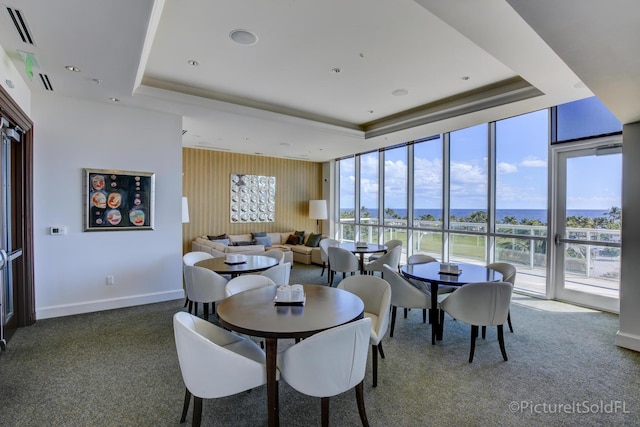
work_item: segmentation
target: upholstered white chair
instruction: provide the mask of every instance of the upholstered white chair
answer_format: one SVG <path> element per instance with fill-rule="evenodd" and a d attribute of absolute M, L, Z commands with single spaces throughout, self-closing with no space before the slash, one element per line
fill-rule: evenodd
<path fill-rule="evenodd" d="M 407 264 L 411 265 L 414 264 L 419 264 L 433 262 L 437 262 L 437 259 L 429 255 L 425 254 L 414 254 L 410 256 L 409 256 L 407 260 Z"/>
<path fill-rule="evenodd" d="M 423 323 L 426 323 L 426 310 L 431 308 L 431 302 L 429 294 L 417 288 L 401 276 L 397 270 L 385 264 L 383 267 L 385 280 L 388 282 L 391 288 L 391 316 L 390 337 L 393 337 L 396 317 L 397 307 L 408 308 L 423 309 Z"/>
<path fill-rule="evenodd" d="M 325 238 L 320 241 L 319 245 L 321 253 L 321 259 L 323 263 L 323 266 L 321 274 L 323 277 L 325 269 L 330 270 L 330 266 L 328 269 L 329 260 L 328 251 L 328 247 L 332 246 L 336 246 L 340 243 L 338 240 L 327 238 Z M 328 271 L 328 281 L 329 283 L 330 274 Z"/>
<path fill-rule="evenodd" d="M 400 259 L 402 252 L 402 245 L 397 245 L 375 260 L 364 265 L 364 269 L 368 274 L 372 274 L 377 271 L 381 273 L 384 278 L 383 270 L 384 271 L 383 267 L 385 264 L 397 270 L 399 265 Z"/>
<path fill-rule="evenodd" d="M 329 398 L 355 387 L 357 403 L 360 417 L 363 426 L 368 426 L 363 395 L 363 384 L 366 368 L 370 330 L 371 330 L 371 319 L 365 318 L 315 334 L 290 347 L 278 355 L 277 363 L 281 376 L 291 387 L 300 392 L 307 395 L 321 398 L 321 426 L 329 426 Z M 306 420 L 308 424 L 313 424 L 310 420 Z"/>
<path fill-rule="evenodd" d="M 447 298 L 439 303 L 440 308 L 456 319 L 471 325 L 471 342 L 469 364 L 473 361 L 476 340 L 479 326 L 497 326 L 498 340 L 504 361 L 508 360 L 504 344 L 503 325 L 507 320 L 512 292 L 513 284 L 506 282 L 480 282 L 466 284 L 450 294 Z M 441 327 L 443 327 L 443 313 L 440 319 Z"/>
<path fill-rule="evenodd" d="M 371 325 L 370 342 L 372 349 L 373 387 L 377 387 L 378 352 L 382 358 L 385 358 L 381 341 L 387 332 L 389 324 L 389 317 L 391 298 L 391 288 L 388 282 L 383 279 L 376 276 L 360 275 L 347 277 L 338 284 L 337 288 L 343 289 L 357 295 L 364 303 L 364 317 L 371 318 L 372 322 Z"/>
<path fill-rule="evenodd" d="M 193 313 L 197 316 L 198 308 L 198 303 L 203 303 L 204 318 L 208 320 L 209 312 L 209 304 L 213 304 L 211 313 L 215 313 L 215 303 L 226 298 L 225 290 L 227 283 L 227 279 L 216 273 L 206 268 L 189 265 L 183 267 L 187 297 L 190 301 L 189 306 L 189 311 L 191 314 L 191 303 L 195 303 Z"/>
<path fill-rule="evenodd" d="M 196 262 L 212 258 L 214 256 L 206 252 L 198 251 L 187 252 L 183 257 L 183 266 L 188 265 L 193 266 Z M 189 307 L 189 313 L 192 309 L 192 304 L 187 295 L 185 299 L 184 307 L 188 307 L 186 306 L 190 303 Z M 184 276 L 184 271 L 183 274 Z"/>
<path fill-rule="evenodd" d="M 436 258 L 426 254 L 414 254 L 409 256 L 407 260 L 408 265 L 418 264 L 434 262 L 439 262 Z M 422 282 L 414 279 L 410 279 L 410 282 L 419 288 L 430 294 L 431 290 L 431 286 Z M 438 287 L 438 295 L 446 294 L 454 291 L 458 287 L 454 286 L 449 286 L 440 284 Z M 407 309 L 405 309 L 404 316 L 406 319 L 407 315 Z M 426 317 L 426 310 L 423 310 L 423 317 Z"/>
<path fill-rule="evenodd" d="M 515 286 L 515 282 L 517 270 L 515 266 L 509 263 L 503 262 L 496 262 L 488 265 L 486 267 L 500 272 L 503 276 L 502 282 L 508 282 Z M 513 333 L 513 329 L 510 316 L 510 310 L 507 317 L 507 322 L 511 333 Z M 483 328 L 482 333 L 482 337 L 485 338 L 486 328 Z"/>
<path fill-rule="evenodd" d="M 329 284 L 333 285 L 335 273 L 342 273 L 344 279 L 347 273 L 353 274 L 359 271 L 359 259 L 351 251 L 342 248 L 330 246 L 328 247 L 329 265 Z"/>
<path fill-rule="evenodd" d="M 227 283 L 225 291 L 227 297 L 234 295 L 238 293 L 267 286 L 275 286 L 276 284 L 271 278 L 261 275 L 247 274 L 238 276 L 232 279 Z"/>
<path fill-rule="evenodd" d="M 270 279 L 277 285 L 289 284 L 290 275 L 291 271 L 291 263 L 281 263 L 266 270 L 260 273 L 260 275 L 271 278 Z"/>
<path fill-rule="evenodd" d="M 285 256 L 284 252 L 280 250 L 276 249 L 271 249 L 266 251 L 262 254 L 260 255 L 273 258 L 277 260 L 279 264 L 283 263 Z"/>
<path fill-rule="evenodd" d="M 387 254 L 392 249 L 397 246 L 402 246 L 403 244 L 402 240 L 396 239 L 392 239 L 390 240 L 385 242 L 384 245 L 387 246 Z M 368 257 L 368 261 L 373 261 L 381 257 L 383 255 L 377 254 L 373 254 Z"/>
<path fill-rule="evenodd" d="M 185 421 L 192 394 L 194 398 L 194 407 L 192 425 L 197 427 L 201 423 L 203 400 L 228 396 L 266 384 L 265 354 L 255 343 L 186 312 L 177 312 L 173 318 L 175 342 L 180 368 L 186 388 L 183 408 L 180 423 Z"/>

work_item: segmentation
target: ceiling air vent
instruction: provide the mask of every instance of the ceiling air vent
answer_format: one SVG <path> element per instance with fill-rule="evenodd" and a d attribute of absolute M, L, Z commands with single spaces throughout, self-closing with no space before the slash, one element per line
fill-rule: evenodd
<path fill-rule="evenodd" d="M 49 91 L 53 91 L 54 90 L 49 78 L 48 75 L 40 73 L 39 75 L 42 83 L 45 90 Z"/>
<path fill-rule="evenodd" d="M 188 131 L 185 129 L 182 130 L 182 135 L 185 135 Z"/>
<path fill-rule="evenodd" d="M 24 43 L 36 46 L 32 36 L 28 26 L 21 11 L 17 9 L 13 9 L 7 6 L 6 9 L 11 19 L 18 34 Z"/>

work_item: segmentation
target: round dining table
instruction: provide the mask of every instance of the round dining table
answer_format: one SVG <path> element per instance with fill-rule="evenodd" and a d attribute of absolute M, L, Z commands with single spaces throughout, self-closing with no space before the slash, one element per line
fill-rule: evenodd
<path fill-rule="evenodd" d="M 457 263 L 459 270 L 457 274 L 441 272 L 441 266 L 439 262 L 428 262 L 430 263 L 411 264 L 403 265 L 400 270 L 405 277 L 430 284 L 431 309 L 429 311 L 430 321 L 432 328 L 432 344 L 442 339 L 442 329 L 439 323 L 439 318 L 437 309 L 438 305 L 438 291 L 439 285 L 460 286 L 470 283 L 481 282 L 497 282 L 503 280 L 503 275 L 498 271 L 479 265 L 464 263 Z"/>
<path fill-rule="evenodd" d="M 345 249 L 359 256 L 359 263 L 360 273 L 364 275 L 364 255 L 366 254 L 377 253 L 381 252 L 386 253 L 388 249 L 387 245 L 383 245 L 371 243 L 367 243 L 366 246 L 362 245 L 361 247 L 354 242 L 340 242 L 337 246 L 341 248 Z"/>
<path fill-rule="evenodd" d="M 278 262 L 275 258 L 259 255 L 246 255 L 246 261 L 239 263 L 228 263 L 224 257 L 215 257 L 196 262 L 194 265 L 200 267 L 206 268 L 222 275 L 231 275 L 232 278 L 241 274 L 258 272 L 266 270 L 278 264 Z"/>
<path fill-rule="evenodd" d="M 225 327 L 236 332 L 265 338 L 268 412 L 268 426 L 279 426 L 278 384 L 276 378 L 277 339 L 302 339 L 324 330 L 345 324 L 362 318 L 364 314 L 364 303 L 359 297 L 341 289 L 318 285 L 303 285 L 305 297 L 304 303 L 295 305 L 279 305 L 275 303 L 276 286 L 269 286 L 239 293 L 229 297 L 220 302 L 217 311 L 219 321 Z"/>

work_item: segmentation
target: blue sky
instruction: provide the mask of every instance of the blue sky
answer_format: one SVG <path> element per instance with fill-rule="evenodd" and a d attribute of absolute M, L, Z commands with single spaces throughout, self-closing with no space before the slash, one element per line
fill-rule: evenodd
<path fill-rule="evenodd" d="M 496 209 L 547 209 L 548 109 L 496 122 Z M 483 124 L 457 131 L 451 132 L 450 157 L 451 209 L 485 209 L 487 205 L 487 142 L 488 124 Z M 621 154 L 568 160 L 568 209 L 607 209 L 612 206 L 620 206 L 621 178 Z M 415 208 L 440 208 L 442 195 L 442 139 L 437 139 L 415 144 Z M 385 207 L 404 208 L 406 203 L 407 148 L 401 148 L 385 151 Z M 361 168 L 361 205 L 372 208 L 377 207 L 378 177 L 378 152 L 362 155 Z M 354 166 L 353 159 L 341 162 L 341 205 L 353 206 Z"/>

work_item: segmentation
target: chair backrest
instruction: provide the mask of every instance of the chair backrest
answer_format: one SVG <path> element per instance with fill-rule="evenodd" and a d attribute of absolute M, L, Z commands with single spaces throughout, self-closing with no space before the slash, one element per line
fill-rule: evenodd
<path fill-rule="evenodd" d="M 266 270 L 261 273 L 262 276 L 269 277 L 276 285 L 280 285 L 289 284 L 290 275 L 291 269 L 291 263 L 283 263 L 272 267 Z"/>
<path fill-rule="evenodd" d="M 366 275 L 348 276 L 338 284 L 337 288 L 343 289 L 356 295 L 363 301 L 364 305 L 365 316 L 369 315 L 372 319 L 372 334 L 371 336 L 372 344 L 377 345 L 387 331 L 389 323 L 389 315 L 391 303 L 391 287 L 387 281 L 376 276 Z"/>
<path fill-rule="evenodd" d="M 222 300 L 226 298 L 225 289 L 228 281 L 220 275 L 206 268 L 188 265 L 183 266 L 186 292 L 190 301 L 205 303 L 213 302 Z"/>
<path fill-rule="evenodd" d="M 329 238 L 325 238 L 320 241 L 319 245 L 321 253 L 321 259 L 324 263 L 329 261 L 328 254 L 328 247 L 333 246 L 335 246 L 339 244 L 339 240 Z"/>
<path fill-rule="evenodd" d="M 430 296 L 417 288 L 411 283 L 401 276 L 396 269 L 384 263 L 383 268 L 384 277 L 391 287 L 391 305 L 398 307 L 411 308 L 431 308 Z"/>
<path fill-rule="evenodd" d="M 510 284 L 515 285 L 516 273 L 517 271 L 515 266 L 509 263 L 501 262 L 497 262 L 487 265 L 487 269 L 488 268 L 495 270 L 501 273 L 503 277 L 502 281 L 512 283 Z"/>
<path fill-rule="evenodd" d="M 274 286 L 277 284 L 270 278 L 265 276 L 252 274 L 247 274 L 245 275 L 238 276 L 228 281 L 226 288 L 226 297 L 231 296 L 238 293 L 267 286 Z"/>
<path fill-rule="evenodd" d="M 215 398 L 232 395 L 261 385 L 266 383 L 266 375 L 264 354 L 257 345 L 237 335 L 227 331 L 209 322 L 185 312 L 177 312 L 173 318 L 174 334 L 179 363 L 185 385 L 193 395 L 203 398 Z"/>
<path fill-rule="evenodd" d="M 461 286 L 440 303 L 441 308 L 458 320 L 477 326 L 491 326 L 504 324 L 507 320 L 512 292 L 513 284 L 506 282 L 478 282 Z"/>
<path fill-rule="evenodd" d="M 414 264 L 420 264 L 424 263 L 437 262 L 437 259 L 429 255 L 425 254 L 414 254 L 408 257 L 407 264 L 411 265 Z"/>
<path fill-rule="evenodd" d="M 277 260 L 280 265 L 283 261 L 285 256 L 283 251 L 276 249 L 271 249 L 266 251 L 262 254 L 261 255 L 273 258 Z"/>
<path fill-rule="evenodd" d="M 384 243 L 385 246 L 387 246 L 387 250 L 389 251 L 395 247 L 398 246 L 402 246 L 403 244 L 402 240 L 397 239 L 393 239 Z"/>
<path fill-rule="evenodd" d="M 371 328 L 371 319 L 364 318 L 334 328 L 317 333 L 292 346 L 279 355 L 278 364 L 281 374 L 287 383 L 300 392 L 310 396 L 319 397 L 330 397 L 344 392 L 354 387 L 362 381 L 365 376 Z"/>
<path fill-rule="evenodd" d="M 183 264 L 186 265 L 193 266 L 197 262 L 207 259 L 213 258 L 213 255 L 206 252 L 198 251 L 192 251 L 194 252 L 189 252 L 183 255 Z"/>
<path fill-rule="evenodd" d="M 330 246 L 328 249 L 329 263 L 331 267 L 331 270 L 339 272 L 352 272 L 359 271 L 359 262 L 357 257 L 351 252 L 349 250 L 338 247 Z"/>
<path fill-rule="evenodd" d="M 384 254 L 374 261 L 372 263 L 378 264 L 381 271 L 382 267 L 385 263 L 386 264 L 397 269 L 399 264 L 402 253 L 402 246 L 398 245 L 389 250 Z"/>

